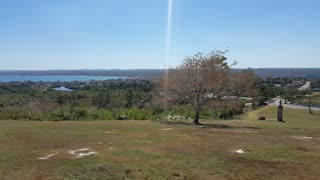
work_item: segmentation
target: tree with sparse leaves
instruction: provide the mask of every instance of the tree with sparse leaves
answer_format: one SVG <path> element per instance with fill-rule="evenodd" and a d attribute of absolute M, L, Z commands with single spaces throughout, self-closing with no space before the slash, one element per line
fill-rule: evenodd
<path fill-rule="evenodd" d="M 165 81 L 168 97 L 169 98 L 181 99 L 191 104 L 195 112 L 194 124 L 199 124 L 200 114 L 203 109 L 207 103 L 211 100 L 215 98 L 224 96 L 228 94 L 230 89 L 231 80 L 230 75 L 230 66 L 227 62 L 227 58 L 225 56 L 226 51 L 212 51 L 211 53 L 205 54 L 200 53 L 193 55 L 195 56 L 185 58 L 182 64 L 174 69 L 169 69 L 166 76 Z"/>
<path fill-rule="evenodd" d="M 226 55 L 227 51 L 219 51 L 213 51 L 207 54 L 199 53 L 191 57 L 186 57 L 182 64 L 173 69 L 169 69 L 163 83 L 165 86 L 167 96 L 164 98 L 176 99 L 191 104 L 195 112 L 194 124 L 199 124 L 200 114 L 201 112 L 208 103 L 217 100 L 222 100 L 232 96 L 240 96 L 240 95 L 253 97 L 257 96 L 257 91 L 255 87 L 257 83 L 257 79 L 253 71 L 249 70 L 236 72 L 231 71 L 231 68 L 236 62 L 232 64 L 228 64 Z"/>

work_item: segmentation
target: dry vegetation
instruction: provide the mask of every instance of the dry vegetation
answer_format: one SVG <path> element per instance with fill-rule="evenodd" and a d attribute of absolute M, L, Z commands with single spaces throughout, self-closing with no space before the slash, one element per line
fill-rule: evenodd
<path fill-rule="evenodd" d="M 195 114 L 194 123 L 199 125 L 200 114 L 204 111 L 208 104 L 216 102 L 220 99 L 227 98 L 231 96 L 248 96 L 252 97 L 256 96 L 255 90 L 257 89 L 256 84 L 257 78 L 253 72 L 249 70 L 245 70 L 241 72 L 232 72 L 231 68 L 236 62 L 233 64 L 228 64 L 225 54 L 229 51 L 219 51 L 213 51 L 207 54 L 199 53 L 191 57 L 186 57 L 182 63 L 174 69 L 170 69 L 166 75 L 163 82 L 165 95 L 164 99 L 173 99 L 179 102 L 186 102 L 193 107 Z"/>
<path fill-rule="evenodd" d="M 241 120 L 219 121 L 203 121 L 207 125 L 203 127 L 191 125 L 168 124 L 149 121 L 77 121 L 55 122 L 15 121 L 0 121 L 1 126 L 0 137 L 0 176 L 4 179 L 317 179 L 320 175 L 320 132 L 319 128 L 320 122 L 320 112 L 310 114 L 306 111 L 285 109 L 285 123 L 279 123 L 273 120 L 262 121 L 257 121 L 257 116 L 263 115 L 271 119 L 275 117 L 275 107 L 269 107 L 251 112 Z M 88 148 L 98 152 L 98 154 L 80 158 L 76 158 L 68 153 L 70 149 Z M 37 158 L 58 153 L 47 160 L 38 160 Z M 241 149 L 246 153 L 240 155 L 233 151 Z"/>

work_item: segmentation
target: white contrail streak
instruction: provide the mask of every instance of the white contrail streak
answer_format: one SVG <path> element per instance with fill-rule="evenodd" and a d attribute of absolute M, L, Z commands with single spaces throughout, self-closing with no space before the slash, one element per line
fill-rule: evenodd
<path fill-rule="evenodd" d="M 165 66 L 167 67 L 165 67 L 167 70 L 169 61 L 170 48 L 171 32 L 172 16 L 172 1 L 174 0 L 168 0 L 168 8 L 167 23 L 166 40 L 165 61 Z"/>
<path fill-rule="evenodd" d="M 165 108 L 167 105 L 167 89 L 168 81 L 167 83 L 168 73 L 169 63 L 170 51 L 170 47 L 171 33 L 172 15 L 172 4 L 173 0 L 168 0 L 168 8 L 167 23 L 166 38 L 165 61 L 165 77 L 164 84 L 165 88 L 164 97 Z"/>

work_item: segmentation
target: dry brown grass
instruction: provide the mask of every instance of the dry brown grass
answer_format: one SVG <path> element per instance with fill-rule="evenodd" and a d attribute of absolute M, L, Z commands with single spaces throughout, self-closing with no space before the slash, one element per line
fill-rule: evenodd
<path fill-rule="evenodd" d="M 320 175 L 320 128 L 320 114 L 311 115 L 306 112 L 297 110 L 285 110 L 287 123 L 279 123 L 275 121 L 256 121 L 258 115 L 274 116 L 274 108 L 265 108 L 252 113 L 240 120 L 228 121 L 205 121 L 205 129 L 197 126 L 170 124 L 148 121 L 77 121 L 55 122 L 15 121 L 0 121 L 1 128 L 0 135 L 0 173 L 1 179 L 317 179 Z M 80 148 L 90 148 L 99 154 L 81 158 L 75 158 L 66 151 Z M 54 153 L 59 153 L 46 161 L 36 159 Z M 238 154 L 233 151 L 239 149 L 245 150 L 245 154 Z M 300 137 L 314 137 L 311 141 Z M 172 130 L 164 131 L 162 129 L 172 128 Z"/>

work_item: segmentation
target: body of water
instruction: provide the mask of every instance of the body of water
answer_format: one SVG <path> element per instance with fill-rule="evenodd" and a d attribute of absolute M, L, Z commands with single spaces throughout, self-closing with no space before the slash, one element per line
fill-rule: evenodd
<path fill-rule="evenodd" d="M 120 79 L 124 77 L 101 76 L 65 76 L 61 75 L 57 76 L 31 76 L 13 75 L 0 75 L 0 82 L 21 82 L 25 81 L 40 82 L 40 81 L 45 82 L 58 82 L 58 81 L 62 82 L 81 81 L 100 80 L 105 80 Z"/>
<path fill-rule="evenodd" d="M 71 92 L 74 90 L 64 87 L 66 86 L 60 86 L 62 87 L 54 88 L 53 89 L 53 90 L 58 91 L 64 91 Z"/>

